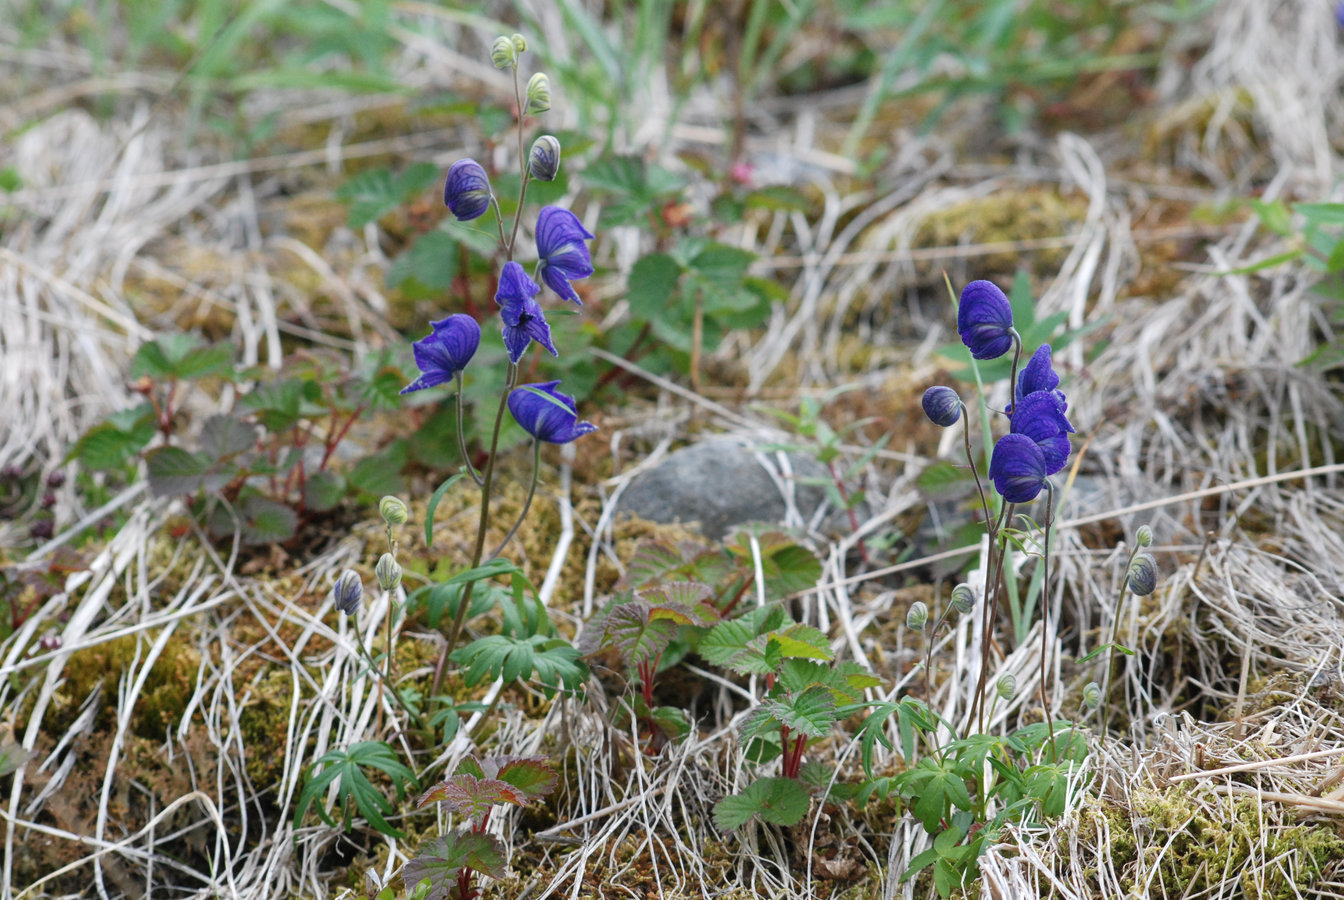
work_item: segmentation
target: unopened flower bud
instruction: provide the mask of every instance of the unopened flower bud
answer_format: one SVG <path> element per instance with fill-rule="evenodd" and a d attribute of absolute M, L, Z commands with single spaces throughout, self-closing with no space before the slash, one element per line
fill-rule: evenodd
<path fill-rule="evenodd" d="M 1094 708 L 1100 704 L 1100 688 L 1096 681 L 1088 683 L 1083 690 L 1083 700 L 1085 705 L 1089 707 Z"/>
<path fill-rule="evenodd" d="M 390 592 L 395 590 L 400 584 L 402 576 L 402 569 L 395 558 L 391 553 L 384 553 L 380 558 L 375 568 L 376 578 L 381 589 Z"/>
<path fill-rule="evenodd" d="M 1146 547 L 1151 545 L 1153 537 L 1151 528 L 1146 523 L 1137 529 L 1135 541 L 1139 547 Z"/>
<path fill-rule="evenodd" d="M 362 604 L 363 596 L 363 585 L 358 573 L 350 569 L 345 569 L 339 576 L 332 590 L 333 602 L 337 610 L 346 615 L 354 616 Z"/>
<path fill-rule="evenodd" d="M 66 474 L 61 470 L 57 469 L 50 472 L 47 477 L 47 483 L 50 488 L 58 488 L 65 484 L 66 478 Z"/>
<path fill-rule="evenodd" d="M 1130 590 L 1137 596 L 1146 596 L 1152 594 L 1156 587 L 1158 574 L 1155 560 L 1151 554 L 1144 552 L 1136 555 L 1130 565 L 1128 575 L 1128 582 Z"/>
<path fill-rule="evenodd" d="M 49 632 L 40 639 L 40 647 L 45 651 L 52 651 L 60 649 L 63 644 L 62 636 L 53 632 Z"/>
<path fill-rule="evenodd" d="M 385 523 L 390 526 L 397 526 L 405 523 L 408 518 L 408 509 L 405 503 L 396 496 L 388 495 L 381 498 L 379 505 L 379 512 Z"/>
<path fill-rule="evenodd" d="M 499 36 L 493 41 L 491 49 L 491 59 L 496 68 L 505 69 L 513 67 L 517 64 L 518 52 L 512 39 L 506 36 Z"/>
<path fill-rule="evenodd" d="M 552 181 L 556 176 L 560 167 L 561 153 L 561 146 L 557 138 L 551 135 L 542 135 L 535 140 L 530 151 L 528 165 L 530 176 L 535 179 L 543 181 Z"/>
<path fill-rule="evenodd" d="M 969 584 L 962 583 L 957 585 L 952 591 L 951 600 L 953 607 L 959 614 L 964 615 L 970 614 L 975 607 L 976 597 L 974 590 Z"/>
<path fill-rule="evenodd" d="M 907 627 L 913 630 L 919 631 L 923 630 L 928 618 L 928 609 L 926 604 L 922 601 L 915 601 L 909 608 L 907 613 L 906 622 Z"/>
<path fill-rule="evenodd" d="M 531 77 L 528 83 L 526 91 L 526 114 L 533 115 L 545 112 L 550 109 L 551 101 L 549 79 L 544 73 L 538 72 Z"/>
<path fill-rule="evenodd" d="M 524 36 L 518 33 L 514 33 L 511 37 L 511 40 L 515 48 L 517 54 L 520 55 L 528 50 L 528 45 Z"/>
<path fill-rule="evenodd" d="M 998 697 L 1006 701 L 1010 700 L 1015 696 L 1017 687 L 1015 676 L 1010 673 L 1002 676 L 997 680 L 995 688 Z"/>
<path fill-rule="evenodd" d="M 928 417 L 933 423 L 942 427 L 948 427 L 956 423 L 960 417 L 961 411 L 961 402 L 958 394 L 950 387 L 940 385 L 929 388 L 924 394 L 922 400 L 923 409 Z"/>

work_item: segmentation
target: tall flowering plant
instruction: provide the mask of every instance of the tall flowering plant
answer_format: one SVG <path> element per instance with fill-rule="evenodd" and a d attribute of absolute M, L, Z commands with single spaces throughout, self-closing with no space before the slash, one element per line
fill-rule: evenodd
<path fill-rule="evenodd" d="M 420 375 L 403 390 L 402 394 L 450 384 L 456 392 L 459 447 L 464 461 L 464 470 L 480 491 L 479 514 L 470 571 L 458 577 L 463 588 L 436 667 L 433 694 L 438 695 L 447 662 L 457 644 L 475 585 L 485 576 L 480 567 L 499 557 L 527 515 L 536 487 L 541 442 L 565 444 L 597 429 L 578 418 L 574 399 L 558 390 L 559 381 L 518 386 L 519 366 L 535 345 L 553 357 L 558 355 L 542 302 L 547 296 L 542 285 L 562 300 L 582 305 L 573 283 L 594 274 L 588 242 L 594 238 L 572 211 L 556 206 L 542 207 L 534 222 L 536 260 L 531 273 L 518 259 L 520 226 L 526 215 L 526 193 L 532 180 L 553 181 L 559 170 L 562 146 L 552 134 L 535 138 L 528 154 L 524 154 L 528 117 L 546 112 L 550 106 L 550 83 L 543 73 L 534 74 L 523 88 L 518 64 L 527 44 L 520 35 L 499 37 L 491 49 L 496 67 L 512 70 L 517 111 L 517 146 L 521 176 L 516 215 L 507 222 L 483 166 L 471 159 L 458 160 L 449 168 L 444 187 L 444 202 L 454 217 L 463 222 L 493 214 L 504 262 L 497 278 L 498 329 L 509 360 L 504 385 L 497 405 L 484 464 L 479 471 L 471 462 L 462 425 L 464 414 L 463 375 L 479 346 L 482 326 L 472 317 L 458 313 L 431 323 L 432 332 L 412 345 Z M 532 437 L 534 449 L 531 486 L 521 514 L 502 543 L 486 557 L 486 538 L 491 519 L 499 436 L 506 411 Z"/>
<path fill-rule="evenodd" d="M 1000 586 L 1008 550 L 1005 534 L 1018 506 L 1034 502 L 1043 491 L 1048 497 L 1044 529 L 1044 585 L 1049 586 L 1049 543 L 1055 496 L 1050 478 L 1065 467 L 1071 451 L 1070 435 L 1075 431 L 1067 416 L 1067 398 L 1058 388 L 1061 380 L 1052 365 L 1052 349 L 1048 343 L 1038 347 L 1019 372 L 1023 340 L 1013 325 L 1012 307 L 1003 291 L 990 281 L 978 280 L 966 285 L 959 298 L 957 322 L 961 340 L 975 360 L 994 360 L 1012 351 L 1011 396 L 1003 411 L 1009 428 L 993 444 L 987 475 L 999 500 L 992 502 L 981 481 L 970 442 L 969 415 L 963 401 L 951 387 L 938 385 L 924 394 L 923 407 L 930 420 L 942 427 L 954 426 L 965 414 L 964 448 L 974 476 L 989 537 L 989 554 L 985 568 L 985 601 L 982 610 L 985 641 L 973 711 L 983 731 L 991 642 L 988 638 L 1000 602 Z M 1046 630 L 1042 628 L 1041 701 L 1049 722 L 1049 705 L 1046 693 Z"/>

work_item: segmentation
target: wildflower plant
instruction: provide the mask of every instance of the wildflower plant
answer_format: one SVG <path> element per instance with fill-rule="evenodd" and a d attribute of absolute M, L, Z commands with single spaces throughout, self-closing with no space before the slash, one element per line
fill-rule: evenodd
<path fill-rule="evenodd" d="M 452 662 L 460 666 L 459 676 L 469 687 L 489 678 L 538 682 L 548 697 L 560 689 L 577 690 L 588 676 L 577 650 L 557 634 L 522 569 L 502 556 L 527 515 L 538 483 L 541 443 L 566 444 L 597 429 L 579 420 L 575 399 L 559 390 L 559 380 L 519 386 L 519 369 L 535 347 L 557 357 L 543 302 L 554 297 L 581 305 L 574 283 L 594 273 L 587 241 L 594 239 L 571 211 L 553 206 L 543 207 L 535 221 L 537 259 L 530 276 L 519 256 L 529 181 L 553 179 L 560 165 L 561 143 L 551 135 L 538 136 L 529 155 L 524 153 L 529 117 L 546 111 L 550 104 L 550 84 L 543 73 L 534 74 L 523 92 L 518 63 L 527 46 L 522 35 L 502 36 L 492 48 L 492 60 L 513 72 L 520 182 L 514 217 L 507 221 L 485 168 L 470 158 L 453 163 L 444 181 L 444 202 L 454 218 L 463 223 L 491 215 L 502 259 L 495 295 L 498 334 L 508 357 L 503 387 L 496 403 L 483 456 L 472 454 L 463 425 L 467 407 L 465 377 L 478 353 L 484 330 L 475 316 L 460 312 L 430 322 L 430 333 L 411 344 L 419 375 L 399 391 L 402 395 L 443 388 L 454 391 L 457 410 L 457 443 L 464 465 L 430 497 L 424 522 L 426 546 L 432 546 L 435 509 L 448 490 L 466 478 L 479 492 L 478 515 L 470 564 L 440 583 L 418 588 L 403 604 L 396 529 L 408 521 L 409 509 L 398 497 L 384 497 L 378 508 L 386 527 L 387 545 L 374 570 L 378 585 L 386 593 L 385 656 L 381 661 L 359 640 L 359 651 L 405 718 L 408 732 L 427 750 L 455 736 L 461 711 L 482 709 L 479 704 L 461 703 L 441 693 Z M 429 897 L 475 897 L 471 873 L 501 874 L 503 851 L 483 834 L 491 803 L 515 802 L 547 792 L 555 777 L 542 760 L 508 761 L 487 777 L 480 764 L 467 765 L 421 800 L 462 801 L 456 808 L 474 822 L 470 831 L 443 835 L 406 868 L 408 887 L 430 878 Z M 500 434 L 506 413 L 533 439 L 533 473 L 525 504 L 501 544 L 487 546 L 499 476 Z M 429 694 L 399 684 L 393 654 L 398 627 L 411 603 L 429 612 L 430 625 L 444 632 Z M 367 819 L 382 832 L 393 833 L 385 818 L 391 806 L 368 798 L 359 770 L 363 757 L 341 756 L 342 770 L 327 755 L 320 775 L 311 774 L 296 821 L 320 796 L 310 786 L 339 779 L 338 794 L 350 793 Z M 364 585 L 358 573 L 349 569 L 337 578 L 331 597 L 340 613 L 357 618 L 363 610 Z M 500 632 L 459 647 L 468 617 L 496 609 L 502 614 Z M 394 753 L 385 742 L 360 744 L 366 757 L 373 746 Z M 493 579 L 507 577 L 511 589 L 502 592 Z M 510 783 L 509 772 L 523 783 Z"/>

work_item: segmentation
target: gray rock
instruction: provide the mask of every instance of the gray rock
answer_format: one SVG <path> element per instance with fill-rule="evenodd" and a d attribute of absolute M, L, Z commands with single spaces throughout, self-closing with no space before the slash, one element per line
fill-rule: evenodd
<path fill-rule="evenodd" d="M 696 523 L 702 534 L 711 539 L 721 539 L 735 527 L 750 522 L 766 522 L 789 526 L 807 527 L 818 519 L 818 511 L 827 504 L 825 488 L 819 484 L 800 483 L 800 479 L 830 478 L 826 467 L 813 458 L 789 453 L 782 462 L 780 452 L 755 450 L 740 439 L 715 439 L 677 450 L 652 468 L 636 476 L 619 498 L 618 510 L 660 523 Z"/>

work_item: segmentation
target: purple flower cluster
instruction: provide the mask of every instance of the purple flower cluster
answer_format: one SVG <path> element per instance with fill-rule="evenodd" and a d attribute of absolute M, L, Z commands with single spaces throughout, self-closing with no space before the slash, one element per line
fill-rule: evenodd
<path fill-rule="evenodd" d="M 1019 374 L 1007 412 L 1010 420 L 1010 431 L 995 443 L 988 474 L 999 494 L 1009 503 L 1023 503 L 1033 501 L 1046 485 L 1046 479 L 1064 467 L 1071 451 L 1069 435 L 1076 431 L 1066 416 L 1067 399 L 1058 388 L 1061 379 L 1053 369 L 1050 344 L 1039 347 Z M 958 315 L 958 329 L 963 342 L 976 359 L 995 359 L 1020 345 L 1007 296 L 989 281 L 973 281 L 961 293 Z M 936 386 L 925 393 L 923 404 L 929 419 L 946 428 L 959 419 L 960 400 L 949 387 Z"/>
<path fill-rule="evenodd" d="M 591 276 L 594 270 L 586 241 L 594 238 L 571 211 L 549 205 L 540 211 L 536 225 L 537 263 L 534 276 L 563 299 L 582 305 L 572 282 Z M 536 298 L 542 288 L 519 263 L 509 259 L 500 273 L 495 300 L 500 309 L 503 341 L 511 363 L 516 366 L 534 341 L 553 356 L 558 355 L 543 309 Z M 456 380 L 476 352 L 480 339 L 480 326 L 471 316 L 459 314 L 431 323 L 432 333 L 412 345 L 420 376 L 401 391 L 405 394 Z M 507 403 L 517 422 L 537 440 L 563 444 L 596 429 L 590 423 L 578 423 L 574 400 L 555 389 L 559 381 L 520 387 L 511 393 Z M 459 221 L 468 221 L 483 215 L 493 204 L 493 193 L 485 170 L 473 160 L 463 159 L 451 166 L 445 183 L 444 202 Z M 552 137 L 543 150 L 555 156 L 554 166 L 558 166 L 559 143 Z"/>

